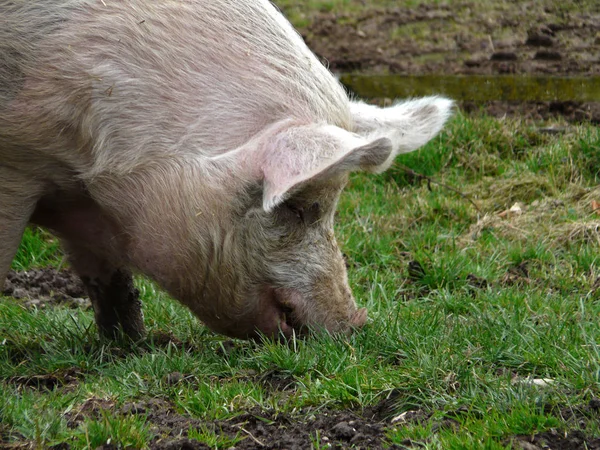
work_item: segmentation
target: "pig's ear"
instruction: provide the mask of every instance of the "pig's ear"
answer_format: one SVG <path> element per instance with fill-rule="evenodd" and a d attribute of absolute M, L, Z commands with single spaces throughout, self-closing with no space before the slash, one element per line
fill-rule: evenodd
<path fill-rule="evenodd" d="M 425 144 L 439 133 L 446 121 L 452 113 L 453 101 L 440 97 L 426 97 L 402 102 L 390 107 L 382 108 L 360 102 L 351 102 L 351 112 L 354 122 L 354 132 L 369 140 L 381 138 L 386 138 L 390 140 L 392 145 L 392 151 L 389 159 L 375 169 L 376 172 L 381 172 L 389 168 L 397 154 L 414 151 Z"/>
<path fill-rule="evenodd" d="M 328 125 L 311 125 L 289 128 L 279 133 L 271 140 L 258 159 L 259 168 L 263 178 L 263 209 L 268 212 L 284 201 L 296 191 L 310 183 L 328 179 L 348 172 L 362 170 L 373 171 L 388 160 L 392 152 L 392 142 L 386 136 L 369 140 L 337 127 Z"/>
<path fill-rule="evenodd" d="M 387 108 L 381 108 L 359 102 L 351 102 L 350 108 L 354 123 L 354 134 L 331 125 L 314 125 L 291 127 L 277 133 L 252 164 L 258 163 L 263 177 L 263 208 L 268 212 L 307 183 L 334 176 L 341 173 L 359 170 L 374 172 L 381 172 L 389 168 L 398 154 L 410 152 L 419 148 L 437 135 L 452 112 L 453 101 L 440 97 L 428 97 L 420 99 L 402 102 Z"/>

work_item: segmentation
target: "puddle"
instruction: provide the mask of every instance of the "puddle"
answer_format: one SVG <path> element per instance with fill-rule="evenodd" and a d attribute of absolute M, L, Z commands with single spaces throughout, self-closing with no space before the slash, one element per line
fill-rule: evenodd
<path fill-rule="evenodd" d="M 600 102 L 600 77 L 557 77 L 535 76 L 501 76 L 467 75 L 461 76 L 419 75 L 415 76 L 395 75 L 341 74 L 340 79 L 341 83 L 358 96 L 364 98 L 403 98 L 442 94 L 459 101 L 486 102 L 493 101 L 522 102 L 562 102 L 566 101 L 583 102 Z"/>

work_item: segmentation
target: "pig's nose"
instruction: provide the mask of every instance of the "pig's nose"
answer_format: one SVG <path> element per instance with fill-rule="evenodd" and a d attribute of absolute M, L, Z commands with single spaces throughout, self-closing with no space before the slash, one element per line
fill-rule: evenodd
<path fill-rule="evenodd" d="M 367 309 L 365 308 L 359 308 L 353 315 L 351 319 L 351 323 L 352 327 L 357 328 L 362 328 L 365 324 L 367 319 L 368 313 Z"/>

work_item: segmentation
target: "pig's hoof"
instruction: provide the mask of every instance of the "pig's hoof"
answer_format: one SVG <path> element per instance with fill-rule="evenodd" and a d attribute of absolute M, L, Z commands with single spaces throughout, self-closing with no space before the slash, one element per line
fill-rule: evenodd
<path fill-rule="evenodd" d="M 359 308 L 354 314 L 351 320 L 351 324 L 353 328 L 361 328 L 365 325 L 367 320 L 368 312 L 366 308 Z"/>
<path fill-rule="evenodd" d="M 94 308 L 96 321 L 100 334 L 105 338 L 116 339 L 123 335 L 135 340 L 143 338 L 145 334 L 141 301 L 139 299 L 139 292 L 134 286 L 130 272 L 118 270 L 113 274 L 109 283 L 105 284 L 97 280 L 84 279 Z"/>
<path fill-rule="evenodd" d="M 134 341 L 138 341 L 142 339 L 146 336 L 146 331 L 144 327 L 140 328 L 133 329 L 129 327 L 122 327 L 118 325 L 109 328 L 105 327 L 99 327 L 99 333 L 102 338 L 110 340 L 119 340 L 123 338 L 127 338 Z"/>

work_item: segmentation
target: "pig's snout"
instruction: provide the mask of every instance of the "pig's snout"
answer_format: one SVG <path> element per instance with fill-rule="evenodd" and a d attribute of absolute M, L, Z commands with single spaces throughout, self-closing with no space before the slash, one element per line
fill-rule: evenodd
<path fill-rule="evenodd" d="M 368 310 L 365 308 L 359 308 L 353 315 L 350 322 L 353 328 L 362 328 L 366 323 L 367 318 L 368 314 Z"/>

